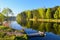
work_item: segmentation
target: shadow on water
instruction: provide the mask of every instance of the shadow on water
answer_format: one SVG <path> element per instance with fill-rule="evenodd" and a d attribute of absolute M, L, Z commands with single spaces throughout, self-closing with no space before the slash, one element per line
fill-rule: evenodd
<path fill-rule="evenodd" d="M 28 24 L 24 24 L 24 22 L 21 27 L 18 23 L 17 25 L 17 22 L 13 22 L 11 23 L 11 27 L 18 30 L 22 30 L 23 27 L 22 26 L 26 26 L 28 29 L 23 30 L 28 34 L 35 33 L 38 31 L 45 31 L 46 35 L 47 36 L 41 37 L 30 37 L 29 40 L 60 40 L 60 23 L 50 23 L 38 22 L 34 22 L 30 21 L 28 22 L 26 23 Z M 32 28 L 32 29 L 31 30 L 31 28 Z M 34 30 L 33 31 L 33 29 L 34 29 Z"/>

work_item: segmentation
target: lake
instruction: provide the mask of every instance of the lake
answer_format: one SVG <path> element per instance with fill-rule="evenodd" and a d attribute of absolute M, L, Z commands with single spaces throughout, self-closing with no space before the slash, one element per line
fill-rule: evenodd
<path fill-rule="evenodd" d="M 34 33 L 38 31 L 39 30 L 40 31 L 41 30 L 42 31 L 46 31 L 45 34 L 46 32 L 46 36 L 42 37 L 30 37 L 29 40 L 60 40 L 60 36 L 59 32 L 55 31 L 58 30 L 54 27 L 55 28 L 55 30 L 53 29 L 48 29 L 52 26 L 51 25 L 53 26 L 53 25 L 56 26 L 58 26 L 59 23 L 53 23 L 55 24 L 47 23 L 40 22 L 40 23 L 39 27 L 40 25 L 42 29 L 38 29 L 38 30 L 36 28 L 30 29 L 33 27 L 29 28 L 26 28 L 24 31 L 28 34 Z M 23 26 L 19 25 L 16 21 L 14 22 L 13 23 L 12 21 L 11 26 L 13 29 L 22 30 Z M 48 28 L 44 29 L 43 28 L 47 27 L 48 25 Z M 35 23 L 34 25 L 36 25 Z M 37 27 L 38 27 L 38 26 L 37 25 Z M 47 29 L 48 30 L 46 30 L 46 29 Z M 52 30 L 53 30 L 53 31 L 52 32 Z M 56 32 L 57 32 L 57 33 L 56 34 Z M 53 28 L 53 27 L 52 27 L 52 28 Z"/>

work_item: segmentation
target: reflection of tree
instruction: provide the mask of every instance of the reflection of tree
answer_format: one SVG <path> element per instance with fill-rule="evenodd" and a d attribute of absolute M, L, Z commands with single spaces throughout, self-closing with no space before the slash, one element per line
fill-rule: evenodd
<path fill-rule="evenodd" d="M 58 34 L 60 34 L 60 25 L 58 25 Z"/>
<path fill-rule="evenodd" d="M 60 34 L 60 25 L 57 23 L 47 23 L 36 21 L 32 21 L 22 20 L 21 23 L 21 25 L 25 27 L 30 28 L 41 31 L 52 32 L 56 34 Z"/>
<path fill-rule="evenodd" d="M 54 29 L 54 33 L 56 34 L 60 34 L 60 23 L 54 23 L 54 27 L 53 25 Z"/>
<path fill-rule="evenodd" d="M 54 26 L 54 31 L 52 32 L 57 33 L 58 32 L 58 28 L 57 30 L 58 24 L 56 23 L 54 23 L 53 28 Z"/>
<path fill-rule="evenodd" d="M 37 21 L 33 21 L 33 23 L 32 28 L 38 30 L 39 23 Z"/>
<path fill-rule="evenodd" d="M 43 23 L 40 23 L 38 30 L 43 31 L 44 31 L 44 29 L 45 25 L 44 27 L 45 23 L 41 22 Z"/>
<path fill-rule="evenodd" d="M 29 28 L 31 27 L 30 23 L 31 25 L 31 21 L 27 22 L 29 21 L 27 21 L 26 27 Z"/>
<path fill-rule="evenodd" d="M 50 32 L 51 30 L 51 23 L 45 23 L 45 27 L 47 32 Z"/>

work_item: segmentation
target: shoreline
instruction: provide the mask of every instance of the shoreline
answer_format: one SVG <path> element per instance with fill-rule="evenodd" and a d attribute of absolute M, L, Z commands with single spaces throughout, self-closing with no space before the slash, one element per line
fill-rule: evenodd
<path fill-rule="evenodd" d="M 47 22 L 60 22 L 60 19 L 29 19 L 29 21 L 36 21 Z"/>

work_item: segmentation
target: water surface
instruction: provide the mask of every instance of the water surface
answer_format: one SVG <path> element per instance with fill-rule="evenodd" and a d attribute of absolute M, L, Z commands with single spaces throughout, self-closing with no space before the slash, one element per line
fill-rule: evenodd
<path fill-rule="evenodd" d="M 54 26 L 58 26 L 58 23 L 54 23 L 54 24 L 53 23 L 52 24 L 51 23 L 48 23 L 46 24 L 46 23 L 43 23 L 44 22 L 40 23 L 40 26 L 42 26 L 40 27 L 41 29 L 38 29 L 42 31 L 44 31 L 45 30 L 46 32 L 45 32 L 46 33 L 46 36 L 45 37 L 30 37 L 29 40 L 60 40 L 60 35 L 58 33 L 57 34 L 52 31 L 52 29 L 49 29 L 51 27 L 51 25 L 53 26 L 54 25 Z M 24 27 L 18 24 L 16 21 L 11 23 L 11 27 L 18 30 L 22 30 L 22 28 Z M 29 28 L 28 29 L 26 28 L 25 31 L 27 34 L 36 33 L 38 30 L 36 28 L 33 28 L 33 29 Z M 43 29 L 45 25 L 45 27 L 48 27 L 47 30 L 46 29 Z M 55 28 L 55 30 L 57 33 L 58 31 L 56 31 L 57 29 Z M 36 25 L 35 23 L 34 25 Z M 42 28 L 41 27 L 42 27 Z M 54 29 L 53 30 L 54 30 Z"/>

